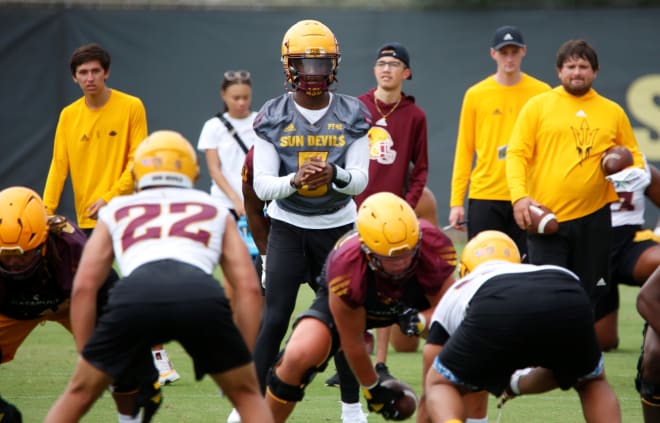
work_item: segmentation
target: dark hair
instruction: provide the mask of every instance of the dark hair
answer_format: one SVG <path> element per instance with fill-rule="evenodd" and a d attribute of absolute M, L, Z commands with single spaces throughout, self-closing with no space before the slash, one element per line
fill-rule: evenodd
<path fill-rule="evenodd" d="M 98 60 L 103 68 L 106 72 L 109 70 L 111 62 L 110 53 L 97 44 L 88 44 L 77 48 L 73 53 L 70 60 L 70 67 L 72 75 L 75 77 L 77 67 L 85 63 Z"/>
<path fill-rule="evenodd" d="M 241 70 L 234 71 L 232 70 L 227 70 L 223 75 L 223 79 L 221 85 L 221 90 L 224 91 L 230 86 L 236 84 L 245 84 L 251 87 L 251 75 L 249 71 Z"/>
<path fill-rule="evenodd" d="M 598 57 L 594 48 L 585 40 L 570 40 L 561 45 L 557 53 L 556 62 L 557 69 L 560 69 L 566 61 L 572 58 L 581 58 L 586 60 L 590 63 L 593 70 L 598 72 L 599 68 Z"/>

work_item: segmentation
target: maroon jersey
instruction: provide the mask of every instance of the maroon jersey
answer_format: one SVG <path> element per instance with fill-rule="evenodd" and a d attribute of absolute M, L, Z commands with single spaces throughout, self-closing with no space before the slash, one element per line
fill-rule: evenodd
<path fill-rule="evenodd" d="M 35 268 L 23 274 L 10 274 L 0 270 L 0 313 L 12 318 L 22 320 L 29 320 L 37 318 L 46 310 L 56 310 L 60 304 L 69 299 L 71 293 L 73 278 L 78 266 L 82 251 L 87 238 L 83 232 L 76 226 L 69 222 L 59 226 L 59 231 L 50 231 L 45 247 L 45 256 Z"/>
<path fill-rule="evenodd" d="M 450 239 L 433 225 L 425 221 L 420 221 L 421 231 L 421 245 L 414 272 L 407 279 L 395 280 L 389 279 L 384 275 L 371 269 L 367 258 L 362 248 L 356 231 L 349 233 L 339 241 L 328 257 L 325 270 L 325 278 L 328 290 L 333 292 L 351 307 L 365 306 L 367 313 L 367 327 L 383 326 L 392 323 L 404 308 L 411 307 L 421 310 L 428 309 L 431 305 L 425 297 L 436 295 L 447 278 L 456 270 L 456 251 Z"/>

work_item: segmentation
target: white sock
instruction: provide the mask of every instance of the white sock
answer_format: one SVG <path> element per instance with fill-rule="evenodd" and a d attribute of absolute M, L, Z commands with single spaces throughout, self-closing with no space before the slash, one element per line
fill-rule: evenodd
<path fill-rule="evenodd" d="M 348 403 L 342 402 L 342 414 L 347 413 L 354 413 L 361 412 L 362 410 L 361 404 L 360 402 L 354 403 Z"/>
<path fill-rule="evenodd" d="M 486 416 L 487 417 L 475 419 L 473 418 L 467 418 L 465 423 L 488 423 L 488 417 Z"/>
<path fill-rule="evenodd" d="M 119 413 L 118 416 L 118 422 L 121 423 L 141 423 L 141 413 L 138 413 L 134 416 L 126 415 Z"/>

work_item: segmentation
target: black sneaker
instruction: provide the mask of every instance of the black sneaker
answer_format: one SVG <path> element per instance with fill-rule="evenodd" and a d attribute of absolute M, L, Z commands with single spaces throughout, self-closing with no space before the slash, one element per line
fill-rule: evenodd
<path fill-rule="evenodd" d="M 334 375 L 329 378 L 325 381 L 325 386 L 330 387 L 339 387 L 340 385 L 340 381 L 339 377 L 337 373 L 334 374 Z"/>
<path fill-rule="evenodd" d="M 22 423 L 22 416 L 18 409 L 13 405 L 7 402 L 0 397 L 0 420 L 4 423 Z"/>
<path fill-rule="evenodd" d="M 388 380 L 396 379 L 390 374 L 390 373 L 388 368 L 385 363 L 381 362 L 379 362 L 374 365 L 375 370 L 378 375 L 381 382 Z"/>

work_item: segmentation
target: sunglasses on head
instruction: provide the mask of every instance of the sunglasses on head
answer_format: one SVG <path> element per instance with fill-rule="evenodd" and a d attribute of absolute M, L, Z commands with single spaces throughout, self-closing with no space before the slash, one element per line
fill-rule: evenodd
<path fill-rule="evenodd" d="M 243 70 L 229 70 L 224 73 L 224 79 L 227 81 L 249 81 L 251 77 L 251 75 L 249 71 Z"/>

